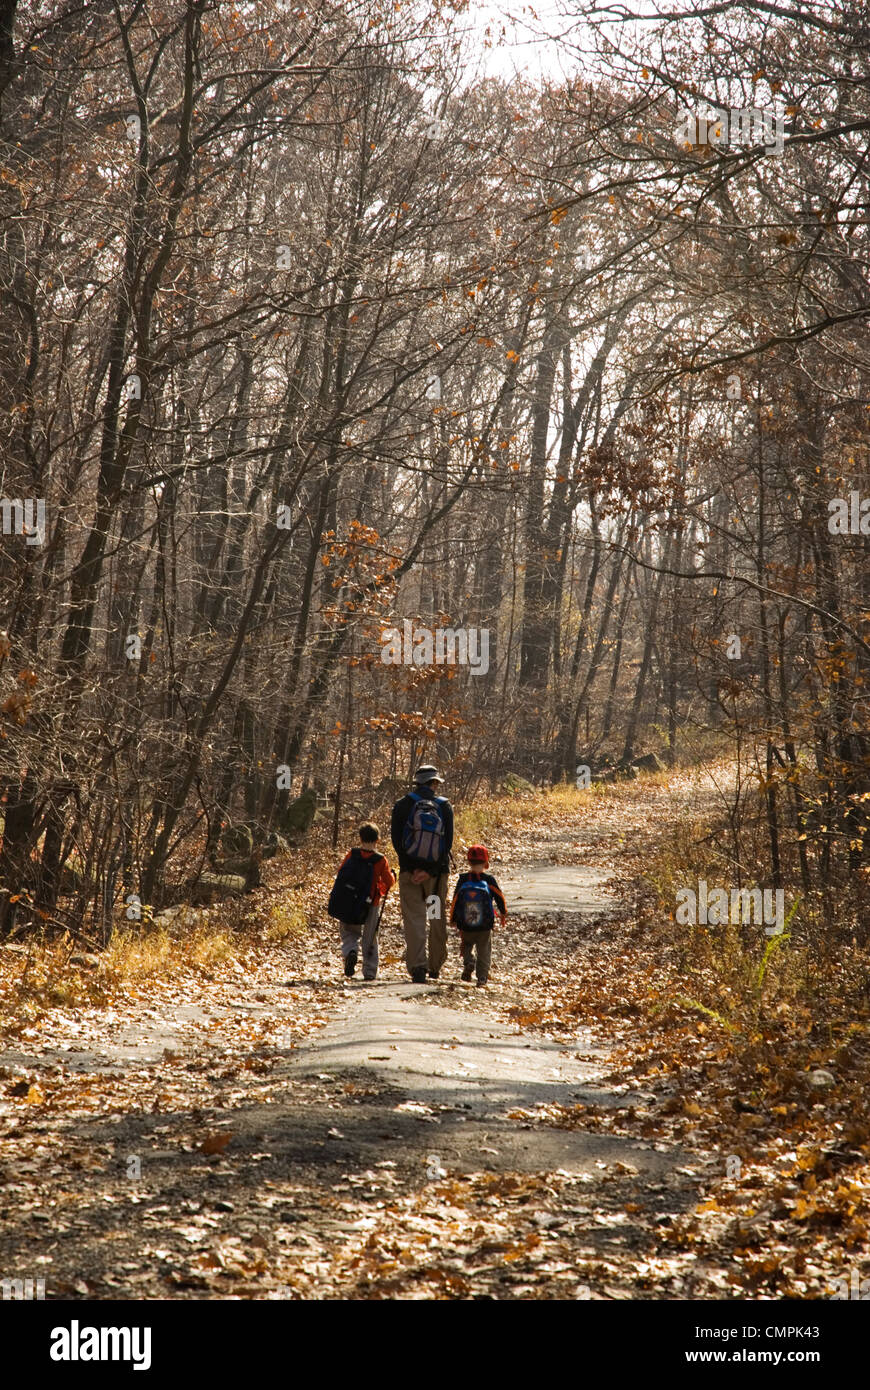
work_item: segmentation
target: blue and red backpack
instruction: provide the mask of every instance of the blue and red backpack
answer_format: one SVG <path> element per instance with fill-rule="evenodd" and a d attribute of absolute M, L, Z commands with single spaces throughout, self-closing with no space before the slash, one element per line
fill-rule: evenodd
<path fill-rule="evenodd" d="M 464 883 L 460 881 L 457 887 L 453 911 L 453 921 L 462 930 L 475 931 L 493 929 L 495 916 L 492 892 L 489 884 L 483 876 L 469 875 Z"/>

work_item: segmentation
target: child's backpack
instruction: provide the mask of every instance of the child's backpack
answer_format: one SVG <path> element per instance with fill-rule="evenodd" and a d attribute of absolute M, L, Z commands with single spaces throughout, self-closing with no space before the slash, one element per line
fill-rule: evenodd
<path fill-rule="evenodd" d="M 415 804 L 406 822 L 403 835 L 403 846 L 406 854 L 423 865 L 439 866 L 444 856 L 445 828 L 440 805 L 437 799 L 415 792 L 410 792 Z"/>
<path fill-rule="evenodd" d="M 330 896 L 327 909 L 328 915 L 349 924 L 360 925 L 364 923 L 371 905 L 375 865 L 384 857 L 376 853 L 366 860 L 357 846 L 351 850 L 349 859 L 339 868 Z"/>
<path fill-rule="evenodd" d="M 459 928 L 470 931 L 491 929 L 494 925 L 495 916 L 492 893 L 489 883 L 482 878 L 470 878 L 457 886 L 453 916 L 454 921 Z"/>

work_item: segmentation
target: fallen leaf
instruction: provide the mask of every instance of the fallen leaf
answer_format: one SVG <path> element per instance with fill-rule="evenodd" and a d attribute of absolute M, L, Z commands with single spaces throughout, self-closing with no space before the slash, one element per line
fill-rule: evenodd
<path fill-rule="evenodd" d="M 233 1136 L 233 1132 L 217 1132 L 207 1136 L 202 1142 L 199 1149 L 205 1154 L 212 1155 L 221 1153 L 225 1150 Z"/>

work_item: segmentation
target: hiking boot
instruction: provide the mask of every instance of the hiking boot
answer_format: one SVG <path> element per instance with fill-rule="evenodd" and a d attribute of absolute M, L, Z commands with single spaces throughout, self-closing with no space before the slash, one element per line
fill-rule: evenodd
<path fill-rule="evenodd" d="M 438 980 L 440 971 L 427 971 L 428 978 L 432 980 Z"/>
<path fill-rule="evenodd" d="M 346 977 L 353 977 L 358 959 L 358 952 L 353 950 L 348 953 L 344 963 L 344 973 Z"/>
<path fill-rule="evenodd" d="M 461 977 L 462 981 L 469 982 L 471 981 L 473 972 L 473 966 L 464 966 Z"/>
<path fill-rule="evenodd" d="M 476 986 L 480 988 L 486 987 L 488 982 L 486 978 L 476 979 Z"/>
<path fill-rule="evenodd" d="M 425 967 L 413 968 L 411 972 L 411 982 L 417 984 L 425 984 L 427 979 L 427 971 Z"/>

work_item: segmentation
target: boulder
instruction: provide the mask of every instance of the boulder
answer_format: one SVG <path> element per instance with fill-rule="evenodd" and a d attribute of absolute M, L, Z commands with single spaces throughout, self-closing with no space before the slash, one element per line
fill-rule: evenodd
<path fill-rule="evenodd" d="M 637 777 L 637 770 L 630 765 L 620 764 L 614 766 L 606 766 L 601 768 L 593 774 L 592 781 L 602 783 L 614 783 L 621 780 L 631 780 Z"/>
<path fill-rule="evenodd" d="M 276 831 L 272 831 L 266 837 L 263 843 L 262 854 L 262 858 L 271 858 L 281 854 L 288 853 L 291 848 L 288 841 Z"/>
<path fill-rule="evenodd" d="M 252 827 L 248 825 L 240 824 L 238 825 L 228 826 L 223 830 L 220 842 L 222 857 L 232 857 L 239 858 L 248 857 L 252 854 L 254 846 L 254 835 Z"/>
<path fill-rule="evenodd" d="M 665 770 L 664 765 L 655 753 L 651 752 L 634 759 L 630 765 L 637 770 L 652 772 L 660 772 Z"/>
<path fill-rule="evenodd" d="M 153 919 L 153 924 L 158 927 L 168 927 L 174 923 L 178 917 L 186 912 L 187 907 L 187 903 L 177 903 L 177 904 L 165 907 L 158 913 L 154 914 Z"/>
<path fill-rule="evenodd" d="M 534 792 L 535 788 L 533 784 L 525 778 L 511 771 L 503 780 L 501 784 L 501 789 L 512 794 L 523 792 Z"/>
<path fill-rule="evenodd" d="M 837 1084 L 834 1075 L 826 1069 L 816 1069 L 808 1073 L 807 1082 L 813 1089 L 822 1091 L 834 1088 Z"/>
<path fill-rule="evenodd" d="M 69 958 L 69 963 L 74 966 L 87 969 L 97 969 L 100 964 L 100 960 L 98 956 L 92 953 L 80 952 L 75 952 Z"/>
<path fill-rule="evenodd" d="M 290 803 L 279 820 L 280 829 L 285 833 L 289 832 L 302 833 L 307 832 L 313 824 L 317 807 L 317 798 L 314 789 L 309 787 L 304 790 L 294 801 Z"/>
<path fill-rule="evenodd" d="M 211 902 L 216 898 L 230 896 L 242 896 L 246 890 L 246 880 L 244 876 L 233 874 L 203 873 L 197 882 L 190 887 L 190 902 L 195 905 Z"/>
<path fill-rule="evenodd" d="M 211 864 L 211 868 L 217 876 L 240 876 L 244 879 L 246 892 L 255 887 L 260 886 L 262 881 L 260 869 L 261 853 L 257 851 L 251 855 L 238 858 L 214 859 Z"/>

